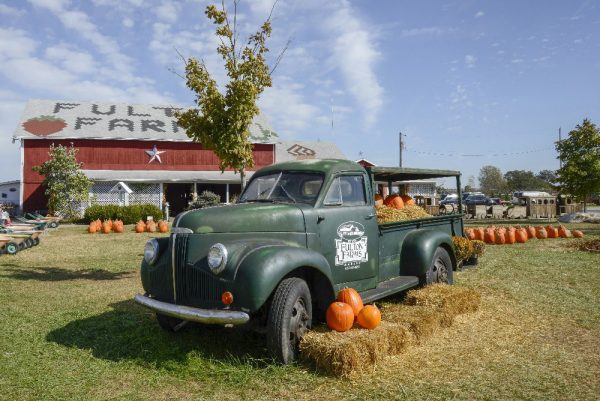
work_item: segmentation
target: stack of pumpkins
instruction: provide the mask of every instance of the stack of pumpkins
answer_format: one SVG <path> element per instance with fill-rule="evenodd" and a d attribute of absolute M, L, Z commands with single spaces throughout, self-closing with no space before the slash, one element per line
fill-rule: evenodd
<path fill-rule="evenodd" d="M 145 224 L 143 220 L 139 220 L 135 226 L 135 233 L 141 233 L 146 232 L 155 233 L 157 230 L 161 233 L 167 233 L 169 229 L 167 221 L 161 220 L 157 223 L 153 220 L 148 220 Z"/>
<path fill-rule="evenodd" d="M 489 226 L 486 228 L 481 227 L 464 229 L 466 236 L 471 240 L 476 240 L 483 241 L 488 244 L 493 244 L 500 245 L 505 244 L 524 243 L 531 239 L 564 238 L 583 238 L 583 233 L 578 230 L 571 231 L 562 225 L 555 227 L 549 225 L 545 227 L 541 226 L 533 227 L 534 226 L 521 227 L 501 227 Z"/>
<path fill-rule="evenodd" d="M 380 194 L 375 194 L 375 202 L 378 224 L 383 224 L 398 221 L 411 220 L 428 217 L 432 217 L 421 207 L 416 205 L 414 199 L 407 195 L 391 194 L 384 199 Z"/>
<path fill-rule="evenodd" d="M 97 232 L 101 232 L 105 234 L 108 234 L 112 232 L 117 233 L 124 233 L 124 222 L 118 219 L 113 222 L 112 219 L 102 221 L 98 218 L 97 220 L 90 222 L 88 229 L 89 233 L 93 234 Z"/>
<path fill-rule="evenodd" d="M 344 332 L 350 330 L 356 321 L 360 327 L 371 330 L 379 326 L 381 319 L 381 314 L 378 308 L 374 305 L 369 305 L 363 306 L 362 299 L 356 290 L 352 288 L 344 288 L 338 294 L 336 301 L 329 306 L 326 312 L 326 323 L 330 329 L 340 332 Z"/>

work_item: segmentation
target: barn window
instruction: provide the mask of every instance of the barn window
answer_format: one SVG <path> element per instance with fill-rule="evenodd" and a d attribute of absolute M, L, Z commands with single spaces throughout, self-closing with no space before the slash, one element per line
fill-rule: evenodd
<path fill-rule="evenodd" d="M 6 193 L 2 193 L 1 196 L 3 198 L 7 198 L 7 194 Z"/>
<path fill-rule="evenodd" d="M 15 188 L 10 188 L 9 191 L 11 192 L 15 192 L 18 190 Z"/>

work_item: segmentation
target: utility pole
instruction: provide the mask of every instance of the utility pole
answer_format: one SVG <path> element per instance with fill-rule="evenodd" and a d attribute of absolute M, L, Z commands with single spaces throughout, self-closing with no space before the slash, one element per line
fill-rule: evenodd
<path fill-rule="evenodd" d="M 399 167 L 402 167 L 402 160 L 404 144 L 402 138 L 403 136 L 407 136 L 402 134 L 402 132 L 399 132 Z"/>
<path fill-rule="evenodd" d="M 560 150 L 559 153 L 559 166 L 562 170 L 562 156 Z M 559 127 L 559 145 L 561 141 L 561 127 Z"/>

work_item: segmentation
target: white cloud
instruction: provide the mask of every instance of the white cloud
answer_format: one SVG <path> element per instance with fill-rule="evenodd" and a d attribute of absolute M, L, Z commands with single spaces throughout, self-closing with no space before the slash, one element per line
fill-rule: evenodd
<path fill-rule="evenodd" d="M 414 28 L 402 31 L 400 35 L 404 37 L 425 36 L 438 36 L 446 34 L 453 33 L 457 31 L 455 28 L 428 27 L 427 27 L 423 28 Z"/>
<path fill-rule="evenodd" d="M 0 15 L 4 15 L 10 17 L 19 17 L 25 15 L 25 10 L 15 8 L 8 6 L 4 4 L 0 4 Z"/>
<path fill-rule="evenodd" d="M 271 88 L 267 88 L 259 100 L 259 106 L 263 111 L 272 121 L 274 130 L 282 135 L 291 136 L 298 134 L 317 118 L 319 113 L 319 109 L 313 105 L 307 103 L 301 93 L 303 86 L 295 83 L 288 77 L 279 77 Z"/>
<path fill-rule="evenodd" d="M 24 109 L 26 101 L 17 94 L 4 90 L 0 90 L 0 182 L 4 181 L 20 179 L 20 152 L 19 143 L 12 144 L 12 135 L 16 128 L 20 117 Z"/>
<path fill-rule="evenodd" d="M 158 19 L 170 23 L 176 23 L 178 16 L 181 6 L 178 2 L 163 0 L 160 5 L 154 8 L 154 12 Z"/>
<path fill-rule="evenodd" d="M 466 55 L 465 58 L 465 63 L 469 69 L 475 67 L 476 60 L 477 60 L 475 56 L 471 55 Z"/>
<path fill-rule="evenodd" d="M 381 56 L 377 49 L 377 45 L 372 34 L 372 30 L 356 17 L 348 1 L 341 1 L 333 10 L 326 23 L 333 37 L 331 62 L 341 73 L 348 91 L 363 110 L 367 127 L 374 124 L 383 105 L 383 89 L 379 83 L 374 69 L 376 62 Z"/>
<path fill-rule="evenodd" d="M 45 57 L 50 60 L 60 64 L 65 69 L 72 72 L 80 74 L 88 74 L 95 71 L 95 63 L 93 58 L 89 53 L 75 50 L 64 44 L 48 47 L 45 51 Z"/>
<path fill-rule="evenodd" d="M 482 11 L 478 11 L 475 15 L 475 18 L 479 18 L 484 16 L 486 14 Z"/>
<path fill-rule="evenodd" d="M 49 9 L 53 12 L 58 13 L 62 11 L 66 6 L 70 5 L 70 0 L 29 0 L 30 3 L 37 7 Z"/>
<path fill-rule="evenodd" d="M 135 23 L 131 18 L 125 17 L 122 21 L 122 25 L 126 27 L 127 28 L 132 28 L 135 24 Z"/>
<path fill-rule="evenodd" d="M 14 58 L 25 57 L 33 53 L 37 47 L 37 43 L 26 35 L 25 31 L 9 28 L 0 28 L 0 60 Z"/>
<path fill-rule="evenodd" d="M 524 62 L 524 59 L 520 58 L 515 58 L 517 59 L 513 59 L 512 58 L 511 63 L 515 64 L 519 64 Z"/>

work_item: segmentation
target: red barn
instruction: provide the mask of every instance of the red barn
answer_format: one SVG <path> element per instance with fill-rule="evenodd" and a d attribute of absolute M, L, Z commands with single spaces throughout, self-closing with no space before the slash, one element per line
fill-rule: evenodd
<path fill-rule="evenodd" d="M 93 203 L 104 204 L 154 203 L 161 208 L 168 201 L 172 215 L 183 210 L 194 195 L 207 189 L 220 195 L 222 201 L 229 202 L 232 196 L 240 192 L 239 175 L 230 170 L 220 173 L 219 160 L 213 152 L 204 148 L 201 144 L 192 142 L 177 124 L 174 115 L 179 107 L 160 105 L 131 105 L 127 104 L 71 101 L 32 100 L 28 102 L 21 121 L 13 137 L 21 142 L 21 176 L 20 205 L 22 211 L 46 209 L 47 200 L 42 186 L 43 178 L 31 168 L 48 160 L 48 151 L 51 144 L 73 146 L 78 149 L 77 159 L 82 165 L 83 172 L 94 181 L 87 204 L 82 205 L 82 210 Z M 257 169 L 275 162 L 295 158 L 344 157 L 334 144 L 327 142 L 277 142 L 276 136 L 263 117 L 259 116 L 250 127 L 255 165 L 248 173 L 248 177 Z M 125 183 L 128 190 L 125 194 L 115 190 L 115 184 Z"/>

